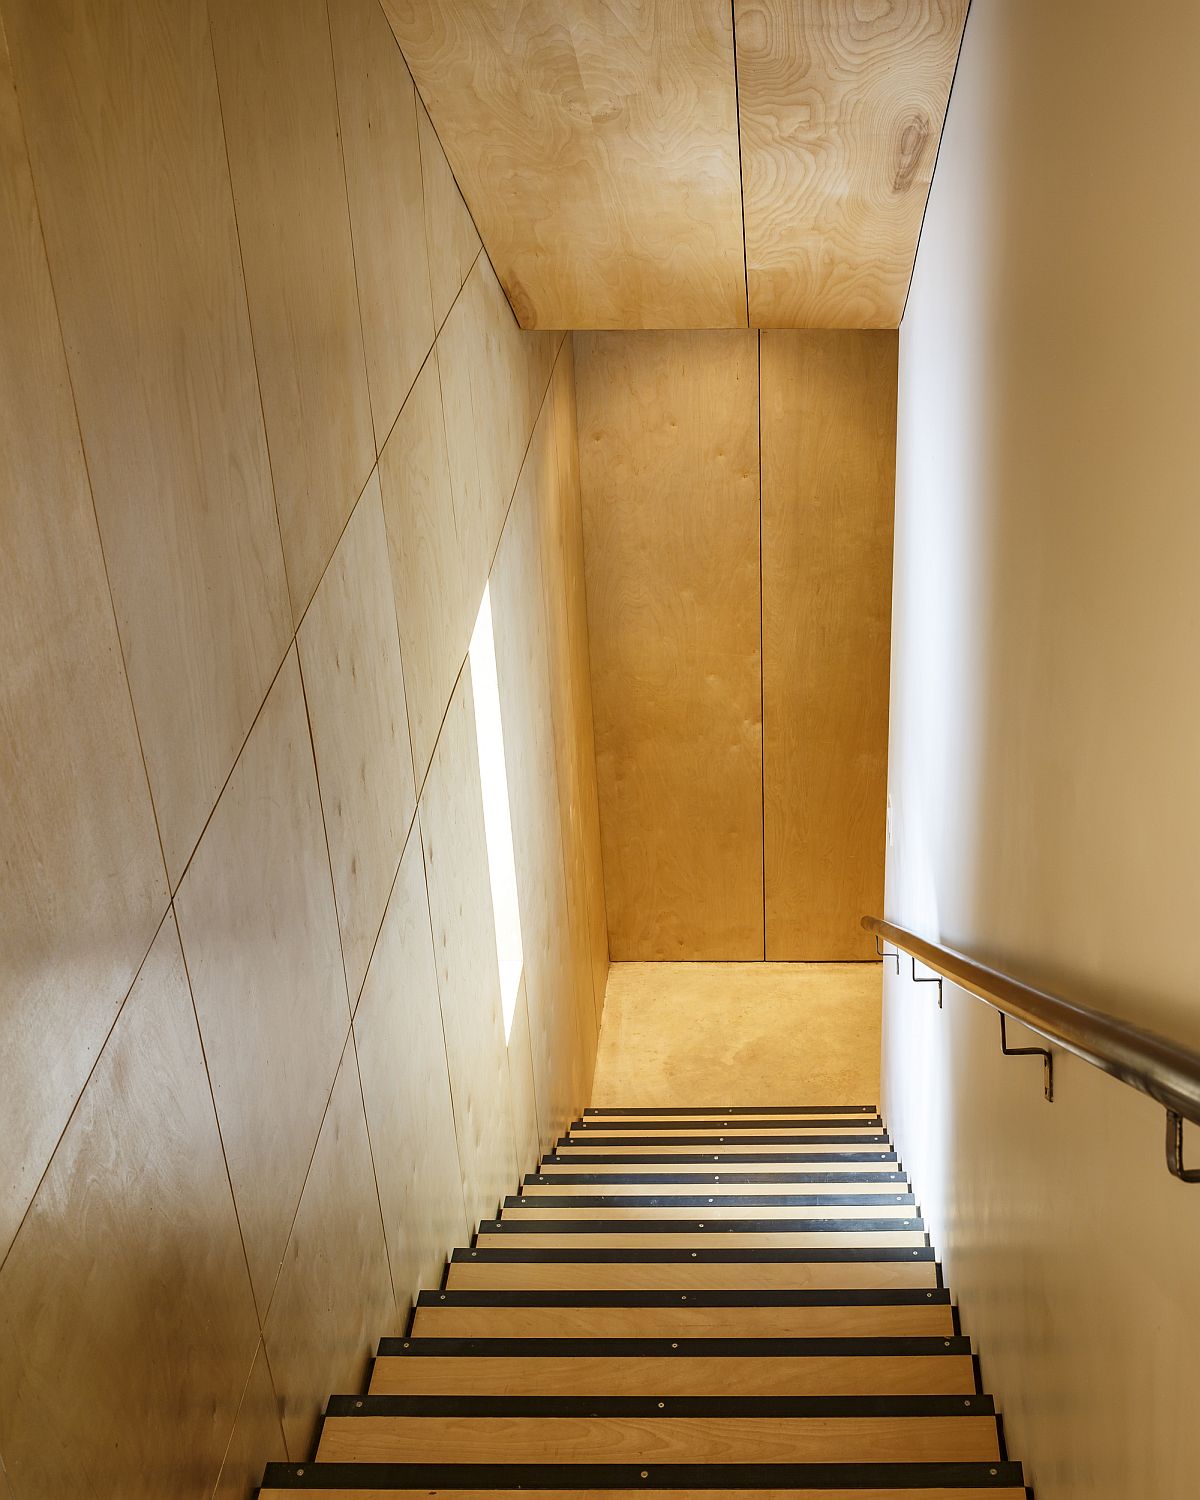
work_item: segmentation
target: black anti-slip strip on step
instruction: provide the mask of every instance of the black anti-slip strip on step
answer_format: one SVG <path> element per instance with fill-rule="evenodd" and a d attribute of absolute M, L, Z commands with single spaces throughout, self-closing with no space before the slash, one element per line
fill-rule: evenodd
<path fill-rule="evenodd" d="M 673 1234 L 720 1233 L 821 1233 L 916 1232 L 924 1231 L 924 1221 L 919 1218 L 889 1218 L 776 1220 L 764 1217 L 744 1219 L 633 1221 L 611 1220 L 557 1220 L 485 1221 L 480 1224 L 479 1233 L 532 1234 Z"/>
<path fill-rule="evenodd" d="M 605 1194 L 572 1196 L 555 1194 L 510 1195 L 504 1199 L 504 1209 L 527 1207 L 542 1209 L 570 1208 L 575 1209 L 636 1208 L 725 1207 L 848 1206 L 877 1207 L 882 1204 L 915 1204 L 915 1195 L 909 1192 L 856 1194 L 851 1191 L 844 1194 L 742 1194 L 711 1196 L 702 1194 L 656 1195 L 615 1195 Z"/>
<path fill-rule="evenodd" d="M 579 1170 L 584 1164 L 608 1167 L 637 1164 L 655 1165 L 665 1169 L 687 1164 L 709 1164 L 713 1162 L 772 1165 L 828 1162 L 831 1158 L 829 1152 L 818 1151 L 769 1153 L 746 1151 L 726 1146 L 715 1152 L 680 1153 L 665 1157 L 660 1154 L 649 1153 L 619 1154 L 574 1152 L 567 1146 L 554 1152 L 541 1161 L 566 1164 Z M 840 1162 L 863 1163 L 896 1163 L 899 1155 L 893 1150 L 874 1150 L 861 1152 L 837 1152 L 836 1159 Z"/>
<path fill-rule="evenodd" d="M 765 1144 L 807 1146 L 824 1145 L 889 1144 L 887 1134 L 867 1131 L 851 1135 L 841 1134 L 795 1135 L 782 1131 L 778 1134 L 748 1135 L 725 1137 L 719 1134 L 651 1137 L 632 1136 L 587 1135 L 586 1143 L 591 1146 L 634 1146 L 648 1149 L 653 1147 L 692 1146 L 698 1149 L 706 1146 L 730 1145 L 739 1148 Z M 556 1143 L 556 1150 L 578 1148 L 585 1144 L 584 1139 L 562 1136 Z"/>
<path fill-rule="evenodd" d="M 506 1417 L 548 1420 L 588 1417 L 603 1419 L 667 1419 L 675 1417 L 738 1419 L 768 1418 L 802 1420 L 809 1419 L 995 1417 L 993 1397 L 977 1395 L 901 1396 L 648 1396 L 541 1396 L 331 1395 L 326 1405 L 326 1418 L 411 1417 Z"/>
<path fill-rule="evenodd" d="M 700 1192 L 705 1182 L 751 1186 L 772 1184 L 787 1185 L 846 1185 L 852 1190 L 857 1183 L 895 1183 L 899 1192 L 907 1191 L 907 1178 L 901 1172 L 867 1172 L 845 1173 L 815 1172 L 771 1173 L 726 1172 L 707 1174 L 665 1172 L 650 1174 L 621 1173 L 617 1172 L 593 1173 L 534 1174 L 523 1179 L 526 1186 L 533 1183 L 566 1187 L 589 1184 L 618 1187 L 625 1186 L 691 1186 Z M 662 1201 L 673 1203 L 685 1201 L 681 1195 L 665 1195 Z M 642 1197 L 633 1201 L 650 1201 Z"/>
<path fill-rule="evenodd" d="M 672 1308 L 681 1306 L 710 1308 L 719 1307 L 911 1306 L 948 1305 L 951 1298 L 948 1289 L 870 1288 L 791 1290 L 702 1290 L 676 1291 L 646 1290 L 594 1290 L 480 1289 L 419 1292 L 416 1304 L 417 1308 L 458 1307 Z"/>
<path fill-rule="evenodd" d="M 874 1116 L 879 1114 L 878 1106 L 873 1104 L 855 1105 L 736 1106 L 726 1108 L 709 1106 L 691 1108 L 683 1106 L 673 1108 L 657 1107 L 639 1109 L 587 1108 L 582 1113 L 587 1118 L 617 1119 L 630 1116 L 676 1117 L 693 1116 L 717 1117 L 786 1115 L 835 1115 L 856 1116 L 864 1114 Z"/>
<path fill-rule="evenodd" d="M 704 1247 L 693 1250 L 664 1247 L 629 1248 L 503 1247 L 483 1247 L 453 1250 L 451 1258 L 454 1263 L 538 1264 L 665 1264 L 810 1263 L 936 1261 L 935 1249 L 928 1245 L 919 1247 L 865 1246 L 793 1248 L 776 1247 L 723 1249 L 716 1247 Z"/>
<path fill-rule="evenodd" d="M 690 1121 L 683 1119 L 664 1120 L 660 1128 L 654 1121 L 638 1120 L 576 1120 L 569 1128 L 571 1133 L 586 1132 L 589 1138 L 594 1134 L 602 1135 L 607 1132 L 645 1132 L 652 1128 L 716 1131 L 721 1124 L 727 1124 L 731 1128 L 747 1128 L 733 1117 L 719 1117 L 715 1119 Z M 846 1118 L 811 1116 L 803 1118 L 780 1117 L 776 1119 L 753 1117 L 753 1128 L 761 1127 L 774 1133 L 784 1132 L 793 1129 L 820 1129 L 843 1130 L 850 1125 L 862 1125 L 879 1130 L 883 1129 L 881 1117 L 866 1116 Z"/>
<path fill-rule="evenodd" d="M 487 1338 L 389 1337 L 379 1340 L 378 1357 L 531 1358 L 609 1358 L 630 1359 L 653 1358 L 717 1358 L 790 1359 L 843 1357 L 874 1358 L 949 1356 L 965 1357 L 971 1354 L 969 1337 L 902 1336 L 898 1337 L 750 1338 Z"/>
<path fill-rule="evenodd" d="M 432 1492 L 447 1490 L 669 1490 L 690 1491 L 754 1489 L 777 1490 L 885 1490 L 1022 1488 L 1024 1482 L 1020 1463 L 1000 1462 L 943 1463 L 616 1465 L 434 1464 L 340 1463 L 267 1464 L 262 1487 L 307 1490 L 406 1490 Z"/>

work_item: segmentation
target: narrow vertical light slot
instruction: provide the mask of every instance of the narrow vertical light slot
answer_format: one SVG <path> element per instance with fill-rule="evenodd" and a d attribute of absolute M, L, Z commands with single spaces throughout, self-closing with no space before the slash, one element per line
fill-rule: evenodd
<path fill-rule="evenodd" d="M 485 589 L 469 648 L 478 753 L 505 1034 L 506 1043 L 511 1033 L 523 963 L 523 956 L 496 661 L 489 587 Z"/>

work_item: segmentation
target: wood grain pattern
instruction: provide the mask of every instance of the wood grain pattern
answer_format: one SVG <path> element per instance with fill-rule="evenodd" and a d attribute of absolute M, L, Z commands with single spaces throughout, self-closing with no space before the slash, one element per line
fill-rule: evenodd
<path fill-rule="evenodd" d="M 376 459 L 357 294 L 326 0 L 212 0 L 209 10 L 262 401 L 294 619 L 299 621 Z"/>
<path fill-rule="evenodd" d="M 255 1493 L 263 1474 L 264 1463 L 286 1460 L 287 1453 L 279 1411 L 279 1406 L 264 1348 L 260 1341 L 250 1375 L 241 1398 L 237 1416 L 211 1500 L 246 1500 Z"/>
<path fill-rule="evenodd" d="M 766 817 L 765 884 L 767 957 L 792 960 L 875 959 L 874 942 L 858 928 L 861 914 L 882 909 L 885 828 L 895 455 L 897 338 L 890 332 L 779 331 L 762 334 L 762 458 L 764 770 Z"/>
<path fill-rule="evenodd" d="M 441 399 L 437 352 L 433 352 L 423 367 L 380 455 L 379 470 L 405 681 L 412 757 L 417 786 L 423 782 L 458 672 L 466 655 L 479 601 L 472 594 L 458 535 Z"/>
<path fill-rule="evenodd" d="M 278 1396 L 289 1453 L 304 1454 L 311 1451 L 326 1391 L 361 1388 L 377 1337 L 384 1330 L 402 1327 L 395 1306 L 353 1040 L 347 1040 L 288 1241 L 278 1284 L 263 1326 L 265 1344 Z"/>
<path fill-rule="evenodd" d="M 702 1214 L 707 1221 L 726 1219 L 744 1219 L 751 1213 L 775 1220 L 911 1218 L 914 1210 L 911 1204 L 882 1201 L 869 1204 L 755 1205 L 751 1210 L 745 1206 L 721 1204 L 711 1199 L 707 1205 L 665 1206 L 657 1203 L 649 1207 L 613 1207 L 589 1204 L 582 1207 L 542 1207 L 530 1202 L 507 1208 L 504 1215 L 506 1222 L 537 1220 L 590 1220 L 606 1223 L 634 1220 L 662 1221 L 695 1219 Z"/>
<path fill-rule="evenodd" d="M 416 807 L 399 639 L 379 479 L 373 471 L 299 629 L 297 641 L 313 743 L 351 1003 L 356 1002 Z"/>
<path fill-rule="evenodd" d="M 336 911 L 299 666 L 293 649 L 275 682 L 176 896 L 176 908 L 256 1300 L 266 1311 L 350 1021 Z"/>
<path fill-rule="evenodd" d="M 166 917 L 0 1274 L 0 1438 L 9 1472 L 27 1496 L 75 1496 L 107 1492 L 138 1500 L 209 1491 L 217 1476 L 258 1339 L 258 1326 L 175 924 Z M 205 1399 L 196 1400 L 196 1371 L 204 1370 Z"/>
<path fill-rule="evenodd" d="M 750 332 L 585 334 L 575 340 L 588 616 L 606 899 L 613 959 L 753 959 L 763 955 L 757 364 L 756 336 Z"/>
<path fill-rule="evenodd" d="M 5 1083 L 0 1092 L 0 1257 L 2 1261 L 74 1103 L 167 906 L 167 883 L 123 667 L 5 43 L 0 29 L 0 389 L 0 715 L 0 901 L 5 935 L 0 947 L 0 1053 L 5 1057 Z"/>
<path fill-rule="evenodd" d="M 875 5 L 831 0 L 735 0 L 743 195 L 750 323 L 765 328 L 888 328 L 898 326 L 903 308 L 969 0 L 893 0 Z"/>
<path fill-rule="evenodd" d="M 615 1263 L 593 1262 L 495 1262 L 459 1259 L 448 1268 L 446 1287 L 453 1290 L 541 1290 L 564 1291 L 613 1290 L 787 1290 L 900 1287 L 930 1289 L 936 1285 L 936 1267 L 931 1261 L 795 1262 L 648 1263 L 631 1260 Z"/>
<path fill-rule="evenodd" d="M 748 1358 L 690 1354 L 686 1357 L 500 1356 L 481 1358 L 437 1356 L 380 1356 L 373 1365 L 370 1394 L 537 1395 L 719 1396 L 735 1390 L 739 1396 L 797 1396 L 974 1394 L 974 1365 L 970 1355 L 840 1356 L 782 1357 L 760 1354 Z"/>
<path fill-rule="evenodd" d="M 130 684 L 171 881 L 176 884 L 287 647 L 290 622 L 204 7 L 167 0 L 133 0 L 118 9 L 78 0 L 47 6 L 40 0 L 13 0 L 5 17 L 70 370 Z"/>
<path fill-rule="evenodd" d="M 469 664 L 463 665 L 420 799 L 419 820 L 422 834 L 448 1066 L 469 1230 L 491 1213 L 516 1178 L 513 1113 L 504 1031 Z"/>
<path fill-rule="evenodd" d="M 416 1311 L 412 1332 L 416 1338 L 594 1338 L 887 1337 L 948 1337 L 954 1334 L 952 1310 L 947 1304 L 912 1306 L 811 1306 L 807 1307 L 739 1306 L 658 1308 L 650 1307 L 466 1307 L 422 1305 Z"/>
<path fill-rule="evenodd" d="M 402 1319 L 419 1287 L 436 1284 L 449 1251 L 466 1236 L 466 1221 L 420 836 L 415 827 L 406 845 L 354 1020 L 355 1039 L 398 1311 Z"/>
<path fill-rule="evenodd" d="M 381 449 L 432 343 L 434 328 L 415 88 L 377 0 L 328 0 L 354 257 L 376 446 Z"/>
<path fill-rule="evenodd" d="M 424 210 L 434 322 L 437 329 L 441 328 L 481 249 L 480 239 L 423 103 L 417 94 L 416 105 L 424 194 Z"/>
<path fill-rule="evenodd" d="M 460 549 L 471 593 L 477 609 L 553 364 L 554 347 L 550 334 L 522 332 L 516 323 L 486 254 L 478 258 L 439 335 L 437 348 Z"/>
<path fill-rule="evenodd" d="M 512 10 L 480 0 L 382 0 L 518 319 L 526 328 L 745 327 L 746 313 L 731 9 L 723 0 L 588 3 L 535 0 Z"/>
<path fill-rule="evenodd" d="M 622 1462 L 705 1463 L 955 1462 L 999 1458 L 995 1417 L 722 1418 L 672 1417 L 640 1418 L 560 1417 L 549 1423 L 544 1418 L 474 1417 L 468 1422 L 448 1417 L 327 1417 L 316 1454 L 320 1462 L 411 1462 L 618 1463 Z"/>

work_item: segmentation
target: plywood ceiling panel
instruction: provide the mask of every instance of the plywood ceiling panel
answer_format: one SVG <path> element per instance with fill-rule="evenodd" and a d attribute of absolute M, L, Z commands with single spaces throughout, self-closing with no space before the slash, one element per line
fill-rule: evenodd
<path fill-rule="evenodd" d="M 893 327 L 900 321 L 969 0 L 692 0 L 521 0 L 381 0 L 518 319 L 527 328 Z"/>
<path fill-rule="evenodd" d="M 497 6 L 493 0 L 381 0 L 517 317 L 526 328 L 744 327 L 747 321 L 740 194 L 732 9 L 726 0 L 534 0 Z"/>
<path fill-rule="evenodd" d="M 752 325 L 764 327 L 892 328 L 900 322 L 969 0 L 735 0 L 749 314 Z"/>

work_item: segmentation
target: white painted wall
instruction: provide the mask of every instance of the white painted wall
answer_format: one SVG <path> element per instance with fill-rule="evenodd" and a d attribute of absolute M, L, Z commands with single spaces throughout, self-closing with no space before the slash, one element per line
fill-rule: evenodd
<path fill-rule="evenodd" d="M 1200 1048 L 1200 368 L 1200 5 L 1170 0 L 1139 10 L 1117 0 L 974 0 L 901 336 L 887 910 L 892 919 L 1047 987 L 1059 988 Z M 1043 1103 L 1038 1060 L 1001 1058 L 996 1015 L 948 985 L 945 1011 L 905 974 L 885 983 L 884 1104 L 1006 1421 L 1010 1444 L 1043 1500 L 1183 1500 L 1200 1492 L 1200 1193 L 1167 1177 L 1161 1110 L 1068 1057 L 1057 1060 L 1057 1103 Z M 1189 1151 L 1200 1165 L 1200 1132 L 1189 1133 Z"/>

